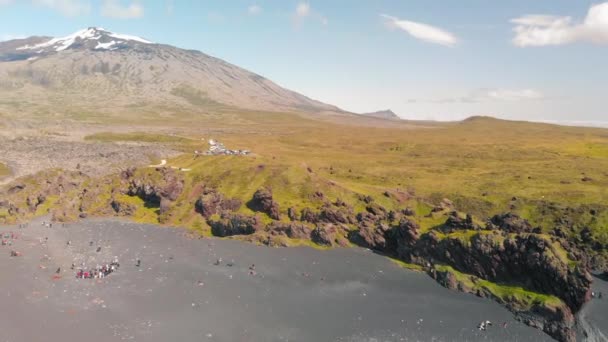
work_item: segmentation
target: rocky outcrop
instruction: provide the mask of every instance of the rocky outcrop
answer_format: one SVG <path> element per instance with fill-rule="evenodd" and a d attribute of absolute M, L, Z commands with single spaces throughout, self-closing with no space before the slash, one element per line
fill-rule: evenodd
<path fill-rule="evenodd" d="M 461 217 L 458 212 L 452 211 L 444 224 L 440 229 L 445 233 L 450 233 L 455 231 L 464 230 L 481 230 L 482 227 L 474 223 L 471 215 L 467 214 L 465 218 Z"/>
<path fill-rule="evenodd" d="M 120 200 L 113 199 L 110 203 L 111 206 L 115 213 L 120 216 L 132 216 L 138 208 L 135 205 L 119 201 Z"/>
<path fill-rule="evenodd" d="M 272 235 L 278 235 L 285 236 L 292 239 L 310 239 L 312 230 L 310 227 L 305 224 L 301 223 L 295 223 L 293 222 L 289 223 L 275 222 L 271 222 L 265 229 Z"/>
<path fill-rule="evenodd" d="M 128 171 L 123 172 L 121 176 L 125 177 L 128 182 L 126 193 L 131 196 L 137 196 L 151 205 L 156 206 L 160 206 L 161 198 L 165 198 L 172 202 L 176 200 L 180 196 L 183 191 L 184 183 L 183 176 L 172 169 L 166 168 L 158 168 L 153 171 L 150 171 L 141 175 L 136 174 L 132 174 Z"/>
<path fill-rule="evenodd" d="M 44 203 L 46 199 L 46 196 L 42 194 L 37 194 L 39 195 L 29 196 L 26 199 L 26 204 L 31 212 L 35 212 L 38 206 Z"/>
<path fill-rule="evenodd" d="M 363 221 L 358 230 L 350 235 L 352 242 L 358 245 L 403 258 L 409 260 L 410 258 L 411 250 L 415 245 L 419 237 L 419 228 L 417 224 L 406 217 L 402 217 L 396 225 L 391 226 L 386 223 L 369 221 Z"/>
<path fill-rule="evenodd" d="M 353 224 L 357 222 L 354 212 L 353 208 L 342 201 L 338 200 L 333 204 L 326 204 L 322 207 L 317 220 L 321 222 L 337 224 Z"/>
<path fill-rule="evenodd" d="M 253 197 L 248 204 L 249 208 L 254 211 L 266 213 L 270 217 L 275 220 L 280 220 L 280 211 L 278 203 L 273 200 L 272 191 L 267 188 L 261 188 L 254 193 Z"/>
<path fill-rule="evenodd" d="M 206 218 L 210 218 L 212 215 L 221 213 L 224 211 L 238 211 L 242 204 L 240 200 L 236 199 L 227 199 L 215 189 L 211 188 L 205 188 L 200 196 L 195 203 L 195 210 L 199 213 Z"/>
<path fill-rule="evenodd" d="M 459 271 L 474 275 L 480 278 L 495 282 L 518 283 L 533 291 L 554 295 L 562 299 L 574 312 L 578 311 L 589 298 L 592 279 L 589 273 L 579 268 L 572 269 L 565 263 L 556 254 L 548 241 L 534 234 L 524 235 L 518 235 L 506 237 L 499 233 L 483 234 L 479 233 L 474 235 L 469 239 L 464 239 L 460 236 L 440 238 L 434 233 L 429 233 L 424 236 L 417 245 L 414 254 L 452 266 Z"/>
<path fill-rule="evenodd" d="M 388 246 L 391 251 L 394 251 L 398 257 L 405 260 L 409 260 L 410 255 L 412 255 L 414 249 L 420 237 L 418 224 L 411 220 L 406 218 L 402 218 L 397 226 L 393 227 L 388 233 Z"/>
<path fill-rule="evenodd" d="M 329 223 L 325 224 L 319 225 L 311 232 L 311 240 L 317 244 L 330 247 L 337 246 L 345 247 L 348 246 L 348 241 L 345 236 L 347 235 L 345 229 L 337 225 Z"/>
<path fill-rule="evenodd" d="M 223 237 L 238 235 L 250 235 L 255 233 L 263 228 L 263 225 L 257 217 L 225 212 L 221 216 L 218 220 L 208 220 L 208 222 L 211 227 L 212 234 L 216 236 Z"/>
<path fill-rule="evenodd" d="M 472 294 L 484 298 L 490 298 L 506 306 L 515 314 L 517 319 L 528 325 L 541 330 L 559 341 L 572 342 L 576 341 L 576 332 L 575 320 L 570 308 L 563 304 L 559 304 L 545 305 L 541 303 L 533 303 L 530 307 L 530 303 L 520 303 L 516 297 L 505 298 L 496 296 L 485 287 L 476 285 L 480 279 L 474 276 L 466 276 L 466 279 L 459 279 L 451 270 L 438 270 L 434 268 L 430 268 L 427 273 L 440 284 L 446 288 Z"/>
<path fill-rule="evenodd" d="M 498 229 L 504 232 L 511 233 L 541 233 L 540 228 L 536 227 L 537 228 L 532 227 L 530 223 L 526 220 L 522 218 L 515 214 L 509 212 L 501 215 L 496 215 L 489 220 L 488 227 L 490 229 Z"/>

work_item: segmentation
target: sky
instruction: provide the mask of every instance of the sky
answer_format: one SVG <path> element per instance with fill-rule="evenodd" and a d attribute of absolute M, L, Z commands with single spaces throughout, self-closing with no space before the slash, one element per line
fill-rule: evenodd
<path fill-rule="evenodd" d="M 581 0 L 517 0 L 501 1 L 471 0 L 163 0 L 0 0 L 0 40 L 36 35 L 63 36 L 93 25 L 118 33 L 137 35 L 153 41 L 205 52 L 264 76 L 283 86 L 318 100 L 358 113 L 390 109 L 405 119 L 456 120 L 475 115 L 488 115 L 510 119 L 591 124 L 608 122 L 608 2 Z"/>

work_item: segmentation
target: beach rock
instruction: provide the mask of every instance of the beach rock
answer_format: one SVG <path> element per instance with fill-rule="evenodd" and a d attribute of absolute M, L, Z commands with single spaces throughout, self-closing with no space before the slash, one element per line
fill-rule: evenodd
<path fill-rule="evenodd" d="M 448 271 L 437 271 L 433 269 L 433 278 L 441 285 L 449 289 L 450 289 L 454 290 L 459 289 L 459 283 L 453 273 Z"/>
<path fill-rule="evenodd" d="M 274 234 L 284 235 L 292 239 L 310 239 L 312 230 L 307 224 L 291 222 L 292 223 L 272 222 L 265 229 Z"/>
<path fill-rule="evenodd" d="M 576 321 L 574 316 L 568 307 L 558 306 L 554 307 L 550 306 L 534 305 L 530 310 L 522 312 L 516 312 L 516 318 L 526 324 L 541 330 L 550 336 L 561 342 L 576 342 Z"/>
<path fill-rule="evenodd" d="M 311 235 L 311 240 L 317 244 L 330 247 L 337 246 L 345 247 L 348 246 L 348 241 L 345 237 L 344 230 L 338 226 L 333 224 L 325 224 L 317 226 L 312 232 Z"/>
<path fill-rule="evenodd" d="M 591 276 L 587 271 L 579 267 L 572 268 L 557 255 L 551 243 L 535 234 L 519 235 L 505 239 L 500 233 L 486 234 L 478 233 L 465 240 L 458 236 L 441 238 L 431 234 L 425 234 L 416 246 L 416 253 L 420 253 L 428 259 L 432 259 L 450 265 L 459 271 L 473 275 L 494 282 L 516 283 L 525 284 L 526 288 L 538 292 L 555 295 L 565 301 L 573 312 L 577 312 L 590 297 Z"/>
<path fill-rule="evenodd" d="M 386 251 L 386 246 L 387 248 L 385 233 L 391 229 L 387 224 L 376 224 L 365 222 L 359 225 L 359 229 L 357 231 L 350 234 L 350 240 L 355 244 L 359 246 L 376 250 L 381 251 Z"/>
<path fill-rule="evenodd" d="M 270 217 L 275 220 L 280 220 L 280 212 L 278 203 L 274 201 L 271 190 L 267 188 L 261 188 L 254 193 L 253 197 L 248 204 L 248 207 L 254 211 L 266 213 Z"/>
<path fill-rule="evenodd" d="M 129 196 L 136 196 L 153 206 L 160 206 L 160 202 L 162 197 L 166 198 L 171 201 L 175 201 L 180 196 L 183 191 L 184 183 L 183 175 L 170 168 L 158 168 L 154 170 L 132 176 L 129 179 L 126 192 Z"/>
<path fill-rule="evenodd" d="M 387 241 L 389 250 L 394 253 L 399 257 L 405 260 L 411 260 L 412 251 L 420 237 L 419 232 L 419 227 L 417 223 L 407 218 L 402 218 L 397 226 L 388 231 Z"/>
<path fill-rule="evenodd" d="M 216 236 L 223 237 L 238 235 L 250 235 L 261 229 L 262 225 L 258 217 L 226 212 L 221 215 L 220 220 L 208 220 L 208 223 L 211 227 L 212 234 Z"/>
<path fill-rule="evenodd" d="M 237 211 L 241 207 L 242 203 L 240 200 L 235 198 L 231 199 L 226 198 L 215 189 L 211 188 L 204 188 L 202 193 L 195 203 L 195 210 L 205 218 L 210 218 L 213 214 L 218 214 L 224 211 Z"/>
<path fill-rule="evenodd" d="M 360 246 L 376 250 L 385 253 L 398 256 L 405 260 L 410 260 L 410 255 L 411 251 L 419 237 L 419 227 L 415 222 L 403 217 L 397 225 L 392 226 L 383 222 L 363 221 L 359 226 L 357 231 L 350 234 L 350 240 L 354 243 Z"/>
<path fill-rule="evenodd" d="M 333 205 L 329 204 L 324 205 L 321 209 L 318 220 L 322 222 L 338 224 L 351 224 L 356 222 L 356 218 L 353 209 L 349 206 L 342 202 L 343 203 L 337 202 L 339 203 Z"/>

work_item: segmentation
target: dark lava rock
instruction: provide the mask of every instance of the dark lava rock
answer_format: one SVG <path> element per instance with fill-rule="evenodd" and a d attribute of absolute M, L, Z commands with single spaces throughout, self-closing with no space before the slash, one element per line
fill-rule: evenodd
<path fill-rule="evenodd" d="M 273 222 L 265 228 L 272 234 L 284 235 L 292 239 L 310 239 L 312 230 L 307 224 L 291 222 L 291 223 Z"/>
<path fill-rule="evenodd" d="M 419 225 L 413 221 L 406 218 L 402 218 L 398 225 L 389 230 L 387 233 L 388 248 L 393 251 L 401 258 L 405 260 L 410 260 L 413 248 L 414 248 L 420 236 L 419 233 Z"/>
<path fill-rule="evenodd" d="M 370 204 L 375 201 L 374 200 L 373 197 L 372 197 L 368 195 L 359 195 L 359 200 L 360 200 L 367 204 Z"/>
<path fill-rule="evenodd" d="M 312 223 L 316 223 L 320 222 L 320 215 L 309 208 L 304 208 L 301 213 L 300 218 L 301 221 Z"/>
<path fill-rule="evenodd" d="M 593 237 L 592 232 L 588 227 L 586 227 L 582 229 L 580 233 L 580 238 L 583 243 L 591 244 L 594 240 Z"/>
<path fill-rule="evenodd" d="M 408 207 L 409 208 L 406 208 L 401 211 L 403 215 L 408 216 L 415 216 L 416 213 L 415 212 L 413 209 Z"/>
<path fill-rule="evenodd" d="M 118 201 L 114 199 L 109 203 L 114 211 L 117 215 L 124 216 L 129 216 L 133 215 L 137 208 L 135 205 Z"/>
<path fill-rule="evenodd" d="M 36 211 L 37 207 L 45 202 L 46 198 L 47 197 L 42 194 L 40 194 L 36 196 L 28 196 L 26 199 L 26 203 L 29 209 L 29 210 L 33 212 Z"/>
<path fill-rule="evenodd" d="M 288 218 L 292 221 L 297 221 L 299 217 L 299 213 L 298 213 L 297 209 L 293 208 L 294 207 L 289 207 L 287 212 Z"/>
<path fill-rule="evenodd" d="M 158 174 L 149 173 L 138 177 L 133 175 L 129 180 L 127 194 L 131 196 L 137 196 L 152 206 L 160 206 L 161 198 L 166 198 L 171 201 L 175 201 L 180 196 L 183 191 L 184 183 L 183 176 L 170 168 L 159 168 L 152 172 L 157 172 Z"/>
<path fill-rule="evenodd" d="M 338 205 L 327 204 L 322 207 L 318 218 L 320 222 L 332 223 L 339 224 L 351 224 L 356 222 L 356 218 L 353 209 L 344 203 L 338 203 Z"/>
<path fill-rule="evenodd" d="M 195 203 L 195 210 L 203 216 L 203 217 L 208 218 L 215 214 L 220 213 L 224 211 L 236 211 L 240 208 L 242 204 L 240 200 L 235 198 L 231 199 L 226 198 L 215 189 L 209 188 L 205 188 L 200 196 Z"/>
<path fill-rule="evenodd" d="M 387 246 L 385 234 L 391 229 L 387 224 L 376 224 L 365 222 L 360 225 L 358 230 L 350 235 L 350 240 L 357 245 L 368 248 L 380 251 L 386 251 Z"/>
<path fill-rule="evenodd" d="M 412 249 L 419 238 L 419 228 L 416 223 L 406 218 L 402 218 L 396 226 L 390 226 L 385 223 L 375 223 L 371 221 L 363 221 L 359 226 L 358 231 L 351 233 L 350 238 L 352 242 L 360 246 L 376 250 L 385 253 L 398 256 L 409 261 Z"/>
<path fill-rule="evenodd" d="M 238 235 L 250 235 L 261 229 L 263 225 L 259 221 L 257 217 L 231 213 L 223 213 L 219 220 L 209 220 L 208 222 L 211 227 L 212 234 L 216 236 L 222 237 Z"/>
<path fill-rule="evenodd" d="M 26 188 L 26 185 L 22 183 L 18 183 L 8 188 L 7 193 L 10 195 L 17 193 Z"/>
<path fill-rule="evenodd" d="M 552 294 L 564 300 L 573 312 L 577 312 L 589 298 L 592 279 L 589 273 L 581 268 L 571 268 L 565 263 L 553 252 L 553 248 L 548 241 L 534 234 L 519 235 L 506 239 L 500 234 L 477 234 L 465 241 L 457 237 L 440 238 L 430 233 L 422 237 L 416 247 L 416 253 L 421 253 L 427 260 L 431 258 L 439 262 L 447 264 L 462 272 L 468 273 L 494 282 L 517 283 L 524 284 L 526 288 L 543 293 Z"/>
<path fill-rule="evenodd" d="M 252 200 L 248 203 L 248 207 L 254 211 L 266 213 L 270 217 L 275 220 L 280 220 L 280 214 L 279 205 L 273 199 L 272 193 L 270 189 L 266 188 L 262 188 L 257 190 L 254 194 Z"/>
<path fill-rule="evenodd" d="M 475 224 L 471 215 L 468 213 L 464 219 L 459 216 L 458 212 L 454 211 L 450 213 L 450 214 L 444 225 L 442 226 L 441 230 L 448 233 L 460 230 L 480 230 L 481 228 L 480 226 Z"/>
<path fill-rule="evenodd" d="M 319 245 L 331 247 L 335 246 L 339 246 L 344 247 L 348 246 L 348 240 L 344 236 L 344 230 L 341 228 L 333 224 L 325 224 L 317 226 L 312 232 L 311 237 L 312 241 Z"/>
<path fill-rule="evenodd" d="M 488 229 L 499 229 L 508 233 L 527 233 L 538 232 L 538 229 L 532 227 L 530 223 L 526 220 L 511 212 L 499 215 L 496 215 L 489 220 Z"/>

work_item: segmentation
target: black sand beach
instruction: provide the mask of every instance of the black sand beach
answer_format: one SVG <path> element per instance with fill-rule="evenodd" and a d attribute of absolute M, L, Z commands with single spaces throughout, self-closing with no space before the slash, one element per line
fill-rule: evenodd
<path fill-rule="evenodd" d="M 40 220 L 23 229 L 5 226 L 1 232 L 13 231 L 18 234 L 12 246 L 0 246 L 1 301 L 3 309 L 0 314 L 1 341 L 354 341 L 549 341 L 549 337 L 516 321 L 506 309 L 491 301 L 445 289 L 425 275 L 403 269 L 385 258 L 361 249 L 339 249 L 320 251 L 309 248 L 276 249 L 227 240 L 188 238 L 185 231 L 109 220 L 91 220 L 64 226 L 56 224 L 51 228 L 43 227 Z M 87 267 L 111 262 L 117 255 L 121 268 L 103 279 L 76 279 L 69 265 L 85 263 Z M 495 323 L 486 331 L 479 331 L 476 326 L 485 319 Z M 21 256 L 11 257 L 10 250 L 20 251 Z M 141 259 L 141 267 L 136 267 L 136 259 Z M 597 309 L 591 304 L 590 315 Z M 55 275 L 60 266 L 60 278 Z"/>

